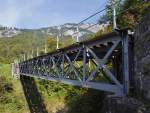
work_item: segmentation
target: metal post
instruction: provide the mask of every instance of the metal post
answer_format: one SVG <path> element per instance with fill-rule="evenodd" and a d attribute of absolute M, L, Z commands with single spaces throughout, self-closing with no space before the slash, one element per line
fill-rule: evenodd
<path fill-rule="evenodd" d="M 59 36 L 57 34 L 57 49 L 59 49 Z"/>
<path fill-rule="evenodd" d="M 26 54 L 24 52 L 23 56 L 24 62 L 26 59 Z"/>
<path fill-rule="evenodd" d="M 47 53 L 47 49 L 46 38 L 45 41 L 45 51 L 44 49 L 45 55 Z"/>
<path fill-rule="evenodd" d="M 32 48 L 31 58 L 33 58 L 34 54 L 33 56 L 34 52 Z"/>
<path fill-rule="evenodd" d="M 57 48 L 55 49 L 59 49 L 59 37 L 61 37 L 61 32 L 60 34 L 61 26 L 58 26 L 58 30 L 57 39 Z"/>
<path fill-rule="evenodd" d="M 39 48 L 37 46 L 37 56 L 39 56 Z"/>
<path fill-rule="evenodd" d="M 21 54 L 21 62 L 24 61 L 24 54 Z"/>
<path fill-rule="evenodd" d="M 83 47 L 83 82 L 85 82 L 86 76 L 86 49 L 87 48 Z"/>
<path fill-rule="evenodd" d="M 117 27 L 116 20 L 116 11 L 115 4 L 113 4 L 113 29 L 114 31 Z"/>
<path fill-rule="evenodd" d="M 14 71 L 15 67 L 15 63 L 12 63 L 11 66 L 12 72 L 11 70 L 12 74 L 13 79 L 15 74 Z"/>
<path fill-rule="evenodd" d="M 65 61 L 65 57 L 63 53 L 62 58 L 62 65 L 61 63 L 62 68 L 62 72 L 61 76 L 63 79 L 64 75 L 64 70 L 65 66 L 64 65 Z"/>
<path fill-rule="evenodd" d="M 77 33 L 76 42 L 79 42 L 79 26 L 77 26 L 77 32 L 76 30 Z"/>
<path fill-rule="evenodd" d="M 123 84 L 124 88 L 124 92 L 127 96 L 129 93 L 129 61 L 128 46 L 128 35 L 127 31 L 124 31 L 122 34 L 122 40 L 123 54 L 123 75 L 124 79 Z"/>
<path fill-rule="evenodd" d="M 27 55 L 27 59 L 30 59 L 31 57 L 30 52 L 28 52 Z"/>

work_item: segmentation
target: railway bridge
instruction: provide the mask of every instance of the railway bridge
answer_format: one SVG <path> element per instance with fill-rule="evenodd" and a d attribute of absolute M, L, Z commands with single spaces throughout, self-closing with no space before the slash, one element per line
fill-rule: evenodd
<path fill-rule="evenodd" d="M 107 92 L 111 95 L 124 96 L 128 95 L 131 88 L 130 82 L 132 78 L 133 70 L 133 63 L 132 65 L 133 57 L 133 52 L 132 35 L 130 35 L 128 29 L 123 29 L 121 30 L 116 30 L 110 33 L 102 35 L 90 40 L 76 43 L 67 47 L 59 49 L 55 51 L 30 59 L 13 64 L 13 68 L 12 71 L 13 75 L 17 75 L 33 77 L 62 83 L 67 84 L 88 88 L 91 88 Z"/>

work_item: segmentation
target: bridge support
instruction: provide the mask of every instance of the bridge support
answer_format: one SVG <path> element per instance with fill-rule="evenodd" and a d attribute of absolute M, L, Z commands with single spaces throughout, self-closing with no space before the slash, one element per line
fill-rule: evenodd
<path fill-rule="evenodd" d="M 129 93 L 129 49 L 128 51 L 129 44 L 128 46 L 129 42 L 128 43 L 129 40 L 128 33 L 129 32 L 125 31 L 123 32 L 122 33 L 122 45 L 123 49 L 122 47 L 123 51 L 122 49 L 123 53 L 123 56 L 122 54 L 123 58 L 123 74 L 124 80 L 123 82 L 124 86 L 123 84 L 124 88 L 124 92 L 127 96 Z"/>

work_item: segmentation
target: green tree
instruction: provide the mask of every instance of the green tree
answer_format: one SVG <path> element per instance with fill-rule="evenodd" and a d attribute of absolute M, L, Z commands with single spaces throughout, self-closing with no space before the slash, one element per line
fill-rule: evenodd
<path fill-rule="evenodd" d="M 122 4 L 121 0 L 108 0 L 108 2 L 106 6 L 107 10 L 106 8 L 106 14 L 102 15 L 99 20 L 99 22 L 100 24 L 105 23 L 109 21 L 110 23 L 111 24 L 112 24 L 113 16 L 113 8 L 115 7 L 117 15 L 116 13 L 117 16 L 121 10 Z"/>
<path fill-rule="evenodd" d="M 142 19 L 147 7 L 150 7 L 150 1 L 145 2 L 141 0 L 123 0 L 125 1 L 117 0 L 109 0 L 107 6 L 106 14 L 101 17 L 99 21 L 99 23 L 109 22 L 108 21 L 111 23 L 111 26 L 113 21 L 112 16 L 113 18 L 112 13 L 112 8 L 115 4 L 116 9 L 117 23 L 118 28 L 124 28 L 128 27 L 132 28 Z"/>
<path fill-rule="evenodd" d="M 117 20 L 118 22 L 118 26 L 122 28 L 123 27 L 129 27 L 133 28 L 136 24 L 140 22 L 143 17 L 144 13 L 146 8 L 150 6 L 150 2 L 145 2 L 141 0 L 125 0 L 123 5 L 122 7 L 123 13 L 119 15 Z"/>
<path fill-rule="evenodd" d="M 56 44 L 57 42 L 55 38 L 51 36 L 49 36 L 47 40 L 47 45 L 48 51 L 52 51 L 56 49 Z"/>

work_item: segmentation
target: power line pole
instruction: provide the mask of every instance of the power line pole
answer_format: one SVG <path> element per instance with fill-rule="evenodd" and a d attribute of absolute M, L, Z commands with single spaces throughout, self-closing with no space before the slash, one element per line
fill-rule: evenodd
<path fill-rule="evenodd" d="M 45 41 L 45 50 L 44 51 L 46 55 L 47 52 L 47 47 L 46 38 Z"/>
<path fill-rule="evenodd" d="M 79 26 L 77 24 L 77 26 L 76 33 L 77 31 L 76 41 L 78 44 L 79 40 Z"/>
<path fill-rule="evenodd" d="M 23 56 L 24 62 L 26 59 L 26 54 L 24 52 Z"/>
<path fill-rule="evenodd" d="M 57 34 L 57 49 L 59 49 L 59 36 Z"/>
<path fill-rule="evenodd" d="M 37 46 L 37 56 L 39 56 L 39 48 Z"/>
<path fill-rule="evenodd" d="M 112 2 L 113 14 L 113 29 L 114 31 L 117 27 L 116 20 L 116 7 L 114 2 Z"/>
<path fill-rule="evenodd" d="M 55 49 L 59 49 L 59 37 L 61 36 L 60 31 L 61 27 L 59 26 L 58 27 L 57 41 L 57 48 Z"/>
<path fill-rule="evenodd" d="M 30 52 L 27 52 L 27 60 L 30 59 Z"/>
<path fill-rule="evenodd" d="M 31 58 L 33 58 L 33 57 L 34 52 L 32 48 Z"/>

